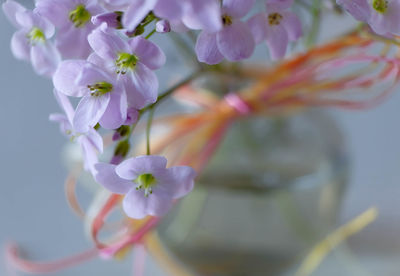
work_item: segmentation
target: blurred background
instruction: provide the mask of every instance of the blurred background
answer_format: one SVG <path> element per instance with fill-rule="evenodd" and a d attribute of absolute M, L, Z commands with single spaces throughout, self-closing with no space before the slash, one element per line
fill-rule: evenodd
<path fill-rule="evenodd" d="M 1 86 L 0 117 L 1 134 L 0 139 L 0 173 L 1 177 L 0 196 L 0 245 L 2 252 L 7 242 L 14 241 L 20 244 L 29 258 L 36 260 L 53 260 L 82 251 L 93 246 L 85 237 L 82 222 L 70 210 L 65 200 L 63 182 L 68 172 L 61 158 L 62 149 L 68 141 L 60 133 L 56 124 L 49 122 L 48 117 L 50 113 L 60 111 L 52 94 L 52 84 L 50 80 L 35 75 L 30 65 L 14 59 L 9 48 L 9 43 L 14 30 L 2 13 L 0 19 L 1 46 L 0 51 L 0 82 Z M 379 209 L 379 217 L 374 223 L 348 241 L 348 245 L 353 255 L 351 269 L 338 257 L 340 249 L 330 254 L 314 275 L 356 275 L 374 275 L 397 276 L 400 272 L 400 182 L 400 85 L 397 91 L 386 102 L 373 110 L 358 112 L 330 110 L 345 135 L 352 164 L 350 182 L 340 216 L 340 225 L 374 205 Z M 59 272 L 53 275 L 131 275 L 132 258 L 130 256 L 124 261 L 111 261 L 95 260 L 71 269 Z M 147 275 L 164 275 L 155 262 L 149 259 L 147 263 Z M 16 275 L 7 271 L 7 266 L 2 257 L 0 264 L 0 275 Z M 336 28 L 332 21 L 326 20 L 327 28 Z"/>

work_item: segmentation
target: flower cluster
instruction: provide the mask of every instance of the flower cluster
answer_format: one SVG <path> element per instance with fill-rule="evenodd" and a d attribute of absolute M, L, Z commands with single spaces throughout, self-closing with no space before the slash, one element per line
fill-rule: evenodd
<path fill-rule="evenodd" d="M 13 25 L 18 28 L 11 41 L 11 49 L 16 58 L 31 62 L 36 73 L 51 78 L 54 85 L 54 95 L 62 110 L 63 114 L 51 114 L 50 119 L 59 123 L 62 133 L 80 145 L 84 162 L 84 168 L 91 173 L 98 182 L 113 193 L 127 194 L 122 204 L 129 217 L 141 218 L 147 215 L 159 216 L 165 213 L 174 200 L 187 194 L 193 188 L 194 171 L 188 167 L 176 167 L 166 168 L 166 158 L 150 155 L 126 159 L 130 151 L 130 136 L 142 113 L 157 102 L 159 86 L 155 71 L 166 63 L 166 57 L 161 48 L 150 40 L 153 35 L 174 32 L 182 33 L 189 32 L 198 37 L 192 47 L 199 62 L 214 65 L 226 60 L 233 62 L 244 60 L 251 56 L 257 44 L 265 41 L 270 51 L 271 58 L 275 60 L 285 56 L 288 42 L 297 40 L 302 34 L 301 22 L 290 9 L 294 0 L 265 0 L 265 11 L 250 15 L 256 0 L 100 0 L 42 0 L 36 0 L 34 10 L 29 10 L 12 0 L 7 0 L 2 6 L 5 14 Z M 100 129 L 114 131 L 113 140 L 117 142 L 111 163 L 99 163 L 100 155 L 103 151 L 103 139 L 99 132 Z M 78 105 L 74 107 L 70 98 L 78 98 Z"/>

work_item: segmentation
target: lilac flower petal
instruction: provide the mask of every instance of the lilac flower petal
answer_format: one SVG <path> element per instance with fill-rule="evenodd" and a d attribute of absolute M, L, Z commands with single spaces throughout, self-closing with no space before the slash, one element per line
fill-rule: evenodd
<path fill-rule="evenodd" d="M 53 76 L 53 83 L 56 89 L 62 93 L 69 96 L 80 97 L 87 95 L 88 91 L 86 86 L 80 86 L 76 85 L 76 81 L 78 78 L 82 69 L 87 62 L 83 60 L 67 60 L 60 63 L 56 71 Z"/>
<path fill-rule="evenodd" d="M 280 12 L 290 8 L 294 1 L 295 0 L 267 0 L 266 3 L 266 8 L 268 13 L 276 12 Z"/>
<path fill-rule="evenodd" d="M 115 172 L 116 166 L 111 164 L 103 163 L 97 163 L 95 166 L 96 172 L 94 176 L 96 181 L 108 190 L 113 193 L 120 194 L 126 194 L 134 187 L 134 183 L 120 178 Z"/>
<path fill-rule="evenodd" d="M 107 82 L 113 85 L 113 81 L 111 76 L 107 73 L 97 66 L 88 62 L 86 62 L 81 69 L 80 72 L 75 81 L 75 84 L 82 87 L 87 87 L 87 85 L 92 85 L 101 82 Z"/>
<path fill-rule="evenodd" d="M 103 141 L 102 137 L 95 129 L 91 128 L 86 134 L 87 139 L 89 140 L 93 147 L 94 148 L 99 152 L 102 153 L 103 151 Z"/>
<path fill-rule="evenodd" d="M 23 12 L 18 12 L 16 15 L 16 20 L 18 24 L 25 28 L 29 30 L 34 27 L 39 28 L 43 33 L 46 39 L 50 38 L 54 35 L 55 31 L 55 27 L 54 26 L 50 21 L 36 13 L 33 12 L 29 10 L 27 10 Z"/>
<path fill-rule="evenodd" d="M 196 44 L 195 49 L 197 56 L 197 57 L 200 62 L 204 62 L 208 64 L 217 64 L 221 62 L 223 60 L 223 56 L 219 50 L 217 44 L 217 34 L 215 33 L 209 33 L 205 31 L 202 31 L 198 37 L 197 40 Z"/>
<path fill-rule="evenodd" d="M 126 89 L 129 106 L 133 106 L 137 109 L 141 109 L 148 104 L 154 103 L 157 99 L 158 93 L 158 80 L 156 74 L 140 62 L 138 62 L 136 66 L 134 71 L 129 71 L 125 76 L 125 80 L 124 84 Z"/>
<path fill-rule="evenodd" d="M 162 51 L 157 45 L 146 39 L 140 36 L 137 36 L 129 41 L 129 45 L 130 45 L 134 54 L 138 56 L 140 62 L 147 66 L 149 69 L 154 70 L 159 68 L 165 64 L 166 59 L 165 55 Z"/>
<path fill-rule="evenodd" d="M 148 215 L 157 216 L 162 216 L 167 213 L 172 205 L 172 200 L 167 197 L 158 197 L 150 195 L 147 197 L 145 197 L 144 192 L 140 190 L 131 189 L 125 197 L 123 201 L 123 208 L 127 215 L 132 218 L 137 219 L 142 219 Z"/>
<path fill-rule="evenodd" d="M 75 112 L 68 98 L 65 94 L 61 93 L 56 89 L 53 89 L 53 93 L 59 105 L 65 113 L 67 117 L 70 124 L 72 124 L 73 117 Z"/>
<path fill-rule="evenodd" d="M 251 9 L 254 6 L 255 0 L 224 0 L 223 3 L 223 9 L 222 13 L 231 16 L 235 18 L 240 18 L 246 15 Z"/>
<path fill-rule="evenodd" d="M 20 30 L 16 32 L 15 32 L 11 40 L 11 49 L 13 54 L 17 59 L 26 60 L 30 60 L 30 45 L 29 41 L 26 36 L 26 32 L 24 30 Z"/>
<path fill-rule="evenodd" d="M 131 0 L 131 4 L 127 10 L 124 14 L 122 21 L 123 27 L 131 31 L 135 29 L 150 11 L 153 10 L 158 0 Z"/>
<path fill-rule="evenodd" d="M 129 107 L 127 111 L 127 118 L 124 124 L 125 125 L 131 125 L 137 121 L 139 117 L 139 113 L 138 110 L 132 107 Z"/>
<path fill-rule="evenodd" d="M 176 20 L 181 18 L 183 14 L 184 10 L 184 4 L 182 4 L 181 0 L 159 0 L 155 6 L 154 9 L 154 13 L 160 18 L 166 19 L 169 20 Z"/>
<path fill-rule="evenodd" d="M 284 27 L 288 34 L 288 37 L 290 41 L 295 41 L 301 37 L 303 33 L 302 32 L 302 26 L 301 22 L 298 17 L 294 13 L 290 12 L 283 12 L 281 13 L 283 17 L 283 18 L 281 23 Z"/>
<path fill-rule="evenodd" d="M 86 136 L 82 135 L 83 136 L 78 136 L 77 139 L 78 144 L 80 144 L 81 148 L 82 155 L 84 163 L 84 168 L 86 171 L 90 171 L 93 175 L 96 173 L 95 164 L 98 163 L 98 154 L 97 150 L 93 147 L 92 143 L 88 140 Z"/>
<path fill-rule="evenodd" d="M 118 20 L 119 14 L 115 12 L 106 12 L 104 13 L 103 13 L 93 16 L 91 20 L 94 25 L 99 26 L 103 23 L 106 23 L 108 28 L 118 28 L 120 27 L 120 23 Z"/>
<path fill-rule="evenodd" d="M 129 180 L 134 180 L 140 175 L 146 173 L 155 173 L 165 170 L 167 163 L 167 159 L 161 156 L 148 155 L 150 156 L 140 156 L 133 158 L 128 159 L 124 161 L 119 165 L 118 165 L 116 169 L 116 173 L 122 178 Z"/>
<path fill-rule="evenodd" d="M 256 44 L 260 43 L 266 39 L 266 26 L 268 23 L 264 13 L 259 13 L 250 18 L 247 23 L 253 35 Z"/>
<path fill-rule="evenodd" d="M 194 178 L 196 177 L 196 173 L 191 167 L 185 166 L 175 166 L 167 169 L 167 173 L 162 178 L 162 183 L 156 187 L 153 191 L 154 195 L 158 196 L 158 186 L 163 187 L 165 191 L 161 191 L 162 193 L 171 195 L 174 199 L 183 197 L 189 193 L 193 189 L 194 185 Z"/>
<path fill-rule="evenodd" d="M 62 27 L 66 25 L 69 21 L 68 15 L 70 6 L 67 2 L 73 2 L 71 1 L 58 0 L 56 5 L 53 0 L 39 0 L 41 1 L 36 1 L 36 7 L 35 9 L 38 13 L 46 18 L 51 21 L 54 25 L 58 27 Z M 69 3 L 72 4 L 74 3 Z"/>
<path fill-rule="evenodd" d="M 400 35 L 400 1 L 396 0 L 388 1 L 387 11 L 383 14 L 375 11 L 371 13 L 371 17 L 368 22 L 374 31 L 379 34 L 384 35 L 388 33 L 394 34 L 396 35 Z"/>
<path fill-rule="evenodd" d="M 50 121 L 59 123 L 60 131 L 63 135 L 69 135 L 66 133 L 72 132 L 72 126 L 67 117 L 65 114 L 53 113 L 49 115 L 49 119 Z"/>
<path fill-rule="evenodd" d="M 206 30 L 211 33 L 219 31 L 223 28 L 221 17 L 221 10 L 220 5 L 217 1 L 213 0 L 204 0 L 200 1 L 196 0 L 189 0 L 190 2 L 189 8 L 182 19 L 183 23 L 188 27 L 192 29 L 199 29 Z"/>
<path fill-rule="evenodd" d="M 217 42 L 218 48 L 225 58 L 231 61 L 237 61 L 248 58 L 252 55 L 255 47 L 255 42 L 252 34 L 249 28 L 245 23 L 240 21 L 235 21 L 232 25 L 223 27 L 225 28 L 217 34 Z"/>
<path fill-rule="evenodd" d="M 91 52 L 91 48 L 89 44 L 87 39 L 90 29 L 88 28 L 77 28 L 73 25 L 67 25 L 60 29 L 57 34 L 56 39 L 56 45 L 62 55 L 64 59 L 86 59 Z"/>
<path fill-rule="evenodd" d="M 286 31 L 282 25 L 278 25 L 267 28 L 267 37 L 266 41 L 269 48 L 270 55 L 272 60 L 277 60 L 281 58 L 285 55 L 289 39 Z"/>
<path fill-rule="evenodd" d="M 337 4 L 341 6 L 348 12 L 357 20 L 367 22 L 369 19 L 371 15 L 371 8 L 367 1 L 368 0 L 336 0 Z"/>
<path fill-rule="evenodd" d="M 36 73 L 50 77 L 53 75 L 57 68 L 57 67 L 61 60 L 61 57 L 59 53 L 54 44 L 49 41 L 45 43 L 38 43 L 30 48 L 30 53 L 32 65 Z"/>
<path fill-rule="evenodd" d="M 106 109 L 99 122 L 102 127 L 108 129 L 116 129 L 120 127 L 126 121 L 127 113 L 127 101 L 125 91 L 123 91 L 119 88 L 116 92 L 115 88 L 111 94 L 109 103 Z"/>
<path fill-rule="evenodd" d="M 95 97 L 88 95 L 82 98 L 77 107 L 73 121 L 73 125 L 75 130 L 80 133 L 86 133 L 89 129 L 93 127 L 97 124 L 104 113 L 110 100 L 110 92 L 101 96 Z"/>
<path fill-rule="evenodd" d="M 112 29 L 107 28 L 107 25 L 103 23 L 100 27 L 94 30 L 88 37 L 88 41 L 90 45 L 97 55 L 104 59 L 112 60 L 116 60 L 118 53 L 125 52 L 129 52 L 129 49 L 127 43 L 121 39 L 118 35 L 111 30 Z"/>
<path fill-rule="evenodd" d="M 26 8 L 19 4 L 18 2 L 10 0 L 7 0 L 6 2 L 2 4 L 3 13 L 5 14 L 8 19 L 14 26 L 18 28 L 20 26 L 17 21 L 16 19 L 16 15 L 17 13 L 26 11 Z"/>

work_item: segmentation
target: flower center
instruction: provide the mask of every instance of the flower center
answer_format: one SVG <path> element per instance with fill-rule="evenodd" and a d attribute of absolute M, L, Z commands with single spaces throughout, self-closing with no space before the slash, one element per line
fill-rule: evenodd
<path fill-rule="evenodd" d="M 69 13 L 69 18 L 73 23 L 76 28 L 83 27 L 85 26 L 87 22 L 91 19 L 91 15 L 84 5 L 83 4 L 79 4 L 76 8 Z"/>
<path fill-rule="evenodd" d="M 92 85 L 89 85 L 87 86 L 91 92 L 91 96 L 96 97 L 102 96 L 103 95 L 112 91 L 113 87 L 113 85 L 107 82 L 99 82 Z"/>
<path fill-rule="evenodd" d="M 386 0 L 374 0 L 372 3 L 373 8 L 378 12 L 381 13 L 385 13 L 387 11 L 388 7 L 388 1 Z"/>
<path fill-rule="evenodd" d="M 270 13 L 268 17 L 268 21 L 270 25 L 279 25 L 283 17 L 281 14 L 277 13 Z"/>
<path fill-rule="evenodd" d="M 135 55 L 134 55 L 127 53 L 119 53 L 116 62 L 117 69 L 116 73 L 119 74 L 127 74 L 125 73 L 129 70 L 133 70 L 135 67 L 138 61 L 138 57 Z"/>
<path fill-rule="evenodd" d="M 231 17 L 227 15 L 223 15 L 222 18 L 222 22 L 224 26 L 228 26 L 232 25 L 233 22 Z"/>
<path fill-rule="evenodd" d="M 148 174 L 142 174 L 137 177 L 138 178 L 133 181 L 139 185 L 136 187 L 136 191 L 137 190 L 143 189 L 146 197 L 147 197 L 153 192 L 152 189 L 156 184 L 156 179 L 152 174 Z"/>
<path fill-rule="evenodd" d="M 38 42 L 44 42 L 46 39 L 44 34 L 42 30 L 36 27 L 33 27 L 29 33 L 27 35 L 28 38 L 33 45 L 37 43 Z"/>

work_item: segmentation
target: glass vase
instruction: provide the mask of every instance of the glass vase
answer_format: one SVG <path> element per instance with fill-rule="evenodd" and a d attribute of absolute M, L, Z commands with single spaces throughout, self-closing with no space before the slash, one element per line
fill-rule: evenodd
<path fill-rule="evenodd" d="M 163 245 L 178 261 L 195 275 L 242 276 L 281 275 L 295 266 L 313 245 L 334 229 L 348 175 L 348 163 L 344 144 L 341 133 L 332 119 L 320 110 L 309 110 L 294 115 L 273 119 L 261 116 L 246 117 L 234 123 L 217 151 L 197 180 L 195 190 L 175 206 L 158 227 L 158 235 Z"/>

